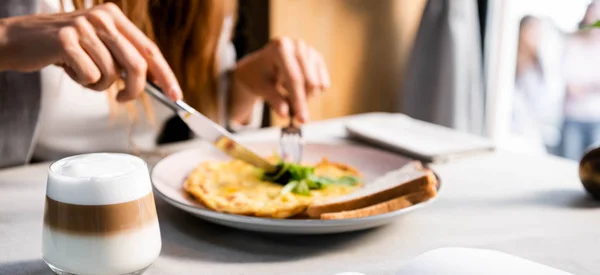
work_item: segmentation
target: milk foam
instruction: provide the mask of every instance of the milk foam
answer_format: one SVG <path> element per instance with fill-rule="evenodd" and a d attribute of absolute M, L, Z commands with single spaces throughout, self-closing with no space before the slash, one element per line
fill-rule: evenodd
<path fill-rule="evenodd" d="M 50 166 L 46 195 L 54 200 L 66 203 L 84 205 L 103 205 L 121 203 L 139 199 L 152 191 L 148 170 L 144 161 L 137 157 L 125 154 L 107 153 L 94 153 L 69 157 L 58 161 Z"/>
<path fill-rule="evenodd" d="M 76 156 L 65 159 L 53 166 L 54 171 L 64 176 L 83 178 L 110 178 L 128 174 L 134 171 L 139 165 L 138 159 L 121 154 L 114 154 L 100 153 L 98 154 L 92 154 Z"/>

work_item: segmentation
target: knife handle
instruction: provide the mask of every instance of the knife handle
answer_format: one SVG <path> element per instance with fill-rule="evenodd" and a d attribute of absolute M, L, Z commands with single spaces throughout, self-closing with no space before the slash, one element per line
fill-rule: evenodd
<path fill-rule="evenodd" d="M 145 91 L 150 95 L 163 104 L 171 109 L 175 112 L 184 111 L 190 113 L 198 113 L 194 108 L 188 105 L 188 104 L 181 100 L 174 101 L 169 98 L 164 94 L 160 88 L 153 83 L 147 80 L 147 84 L 145 87 Z"/>
<path fill-rule="evenodd" d="M 181 108 L 181 107 L 165 95 L 161 88 L 160 88 L 156 85 L 150 81 L 147 80 L 146 83 L 145 88 L 145 92 L 160 102 L 165 106 L 177 113 Z M 125 71 L 121 71 L 120 75 L 122 79 L 126 79 L 127 75 Z"/>

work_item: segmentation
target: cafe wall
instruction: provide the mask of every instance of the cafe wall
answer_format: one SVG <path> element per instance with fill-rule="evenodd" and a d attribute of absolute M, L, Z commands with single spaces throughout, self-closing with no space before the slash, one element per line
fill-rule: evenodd
<path fill-rule="evenodd" d="M 269 5 L 269 32 L 271 37 L 286 35 L 295 38 L 302 38 L 322 53 L 330 71 L 333 86 L 320 96 L 310 101 L 311 120 L 318 120 L 365 112 L 382 111 L 399 111 L 405 66 L 419 23 L 426 0 L 381 0 L 375 1 L 353 0 L 270 0 Z M 277 124 L 282 122 L 274 116 L 272 121 Z"/>

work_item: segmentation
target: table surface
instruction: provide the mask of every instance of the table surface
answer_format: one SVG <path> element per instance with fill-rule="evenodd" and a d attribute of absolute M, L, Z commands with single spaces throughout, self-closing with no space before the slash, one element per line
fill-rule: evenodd
<path fill-rule="evenodd" d="M 506 252 L 576 274 L 595 274 L 600 268 L 597 254 L 600 241 L 600 204 L 590 199 L 585 193 L 577 177 L 577 166 L 575 162 L 548 156 L 521 155 L 502 151 L 462 159 L 433 166 L 443 181 L 443 189 L 437 201 L 428 207 L 403 217 L 393 224 L 362 232 L 320 236 L 285 236 L 251 233 L 210 224 L 174 208 L 156 197 L 163 242 L 161 256 L 145 274 L 153 275 L 194 274 L 297 274 L 328 275 L 345 271 L 356 271 L 368 274 L 393 274 L 403 263 L 424 252 L 435 248 L 453 246 L 487 248 Z M 0 170 L 0 274 L 20 275 L 29 274 L 51 274 L 41 259 L 41 232 L 47 164 L 36 165 Z M 305 126 L 304 132 L 308 142 L 346 143 L 343 122 L 354 117 L 318 122 Z M 250 139 L 276 139 L 278 133 L 274 128 L 241 136 Z M 163 148 L 169 151 L 176 151 L 194 146 L 194 141 Z"/>

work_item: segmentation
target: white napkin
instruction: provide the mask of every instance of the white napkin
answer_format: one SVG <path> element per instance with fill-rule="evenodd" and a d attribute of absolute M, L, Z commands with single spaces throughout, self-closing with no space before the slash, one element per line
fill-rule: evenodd
<path fill-rule="evenodd" d="M 574 275 L 569 273 L 534 262 L 508 254 L 496 251 L 482 249 L 462 248 L 456 248 L 451 247 L 432 250 L 421 255 L 412 260 L 398 271 L 397 275 L 505 275 Z"/>
<path fill-rule="evenodd" d="M 572 274 L 531 261 L 508 254 L 492 250 L 454 247 L 446 247 L 432 250 L 424 253 L 411 260 L 398 271 L 396 275 L 501 275 L 574 275 Z M 355 272 L 336 273 L 335 275 L 366 275 L 366 274 Z"/>
<path fill-rule="evenodd" d="M 478 136 L 458 131 L 448 128 L 414 119 L 402 114 L 380 113 L 372 113 L 374 114 L 364 115 L 345 124 L 350 137 L 358 139 L 393 150 L 397 151 L 410 157 L 427 162 L 443 162 L 461 156 L 494 150 L 491 140 Z"/>

